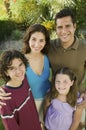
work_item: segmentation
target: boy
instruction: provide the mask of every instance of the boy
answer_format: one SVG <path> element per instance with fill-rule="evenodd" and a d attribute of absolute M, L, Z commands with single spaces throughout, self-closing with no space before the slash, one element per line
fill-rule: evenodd
<path fill-rule="evenodd" d="M 7 51 L 2 54 L 0 61 L 0 73 L 1 77 L 6 81 L 5 87 L 4 85 L 4 90 L 7 92 L 11 92 L 11 99 L 9 100 L 3 101 L 7 104 L 4 106 L 2 106 L 2 108 L 0 110 L 1 117 L 5 128 L 7 130 L 41 130 L 40 124 L 39 121 L 38 114 L 36 110 L 36 108 L 32 94 L 25 75 L 26 68 L 28 64 L 28 62 L 26 58 L 25 58 L 23 54 L 16 50 L 9 50 L 11 51 Z"/>

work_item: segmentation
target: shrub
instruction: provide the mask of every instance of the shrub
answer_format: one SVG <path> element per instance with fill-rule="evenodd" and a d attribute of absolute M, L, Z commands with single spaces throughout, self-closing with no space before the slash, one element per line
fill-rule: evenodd
<path fill-rule="evenodd" d="M 22 38 L 23 36 L 23 35 L 22 31 L 21 31 L 17 29 L 13 31 L 11 37 L 12 40 L 18 40 Z"/>
<path fill-rule="evenodd" d="M 1 20 L 0 23 L 0 33 L 1 31 L 0 36 L 0 41 L 3 41 L 7 39 L 7 37 L 9 37 L 10 36 L 12 32 L 15 28 L 16 27 L 14 22 L 12 21 L 5 20 L 7 21 Z"/>

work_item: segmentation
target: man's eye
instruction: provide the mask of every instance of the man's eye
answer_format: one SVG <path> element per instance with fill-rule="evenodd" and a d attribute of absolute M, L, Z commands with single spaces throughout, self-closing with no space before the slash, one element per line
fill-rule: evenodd
<path fill-rule="evenodd" d="M 58 26 L 57 29 L 62 29 L 62 26 Z"/>

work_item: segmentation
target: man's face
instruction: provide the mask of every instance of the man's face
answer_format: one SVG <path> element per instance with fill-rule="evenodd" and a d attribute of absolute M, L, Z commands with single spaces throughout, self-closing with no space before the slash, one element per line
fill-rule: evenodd
<path fill-rule="evenodd" d="M 71 45 L 72 42 L 73 44 L 74 39 L 74 35 L 76 28 L 76 24 L 73 24 L 72 20 L 70 16 L 68 16 L 61 18 L 57 19 L 56 24 L 56 32 L 58 36 L 59 39 L 60 37 L 60 39 L 62 43 L 62 44 L 66 44 Z"/>

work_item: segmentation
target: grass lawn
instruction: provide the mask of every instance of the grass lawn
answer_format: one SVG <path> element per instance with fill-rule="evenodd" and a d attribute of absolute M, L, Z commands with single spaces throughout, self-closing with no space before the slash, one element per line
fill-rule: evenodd
<path fill-rule="evenodd" d="M 0 130 L 5 130 L 5 128 L 4 128 L 0 117 Z M 0 80 L 0 85 L 3 85 L 4 83 L 4 82 L 1 78 Z M 0 53 L 1 55 L 1 50 Z"/>
<path fill-rule="evenodd" d="M 0 130 L 5 130 L 5 128 L 3 126 L 1 119 L 0 120 Z"/>

